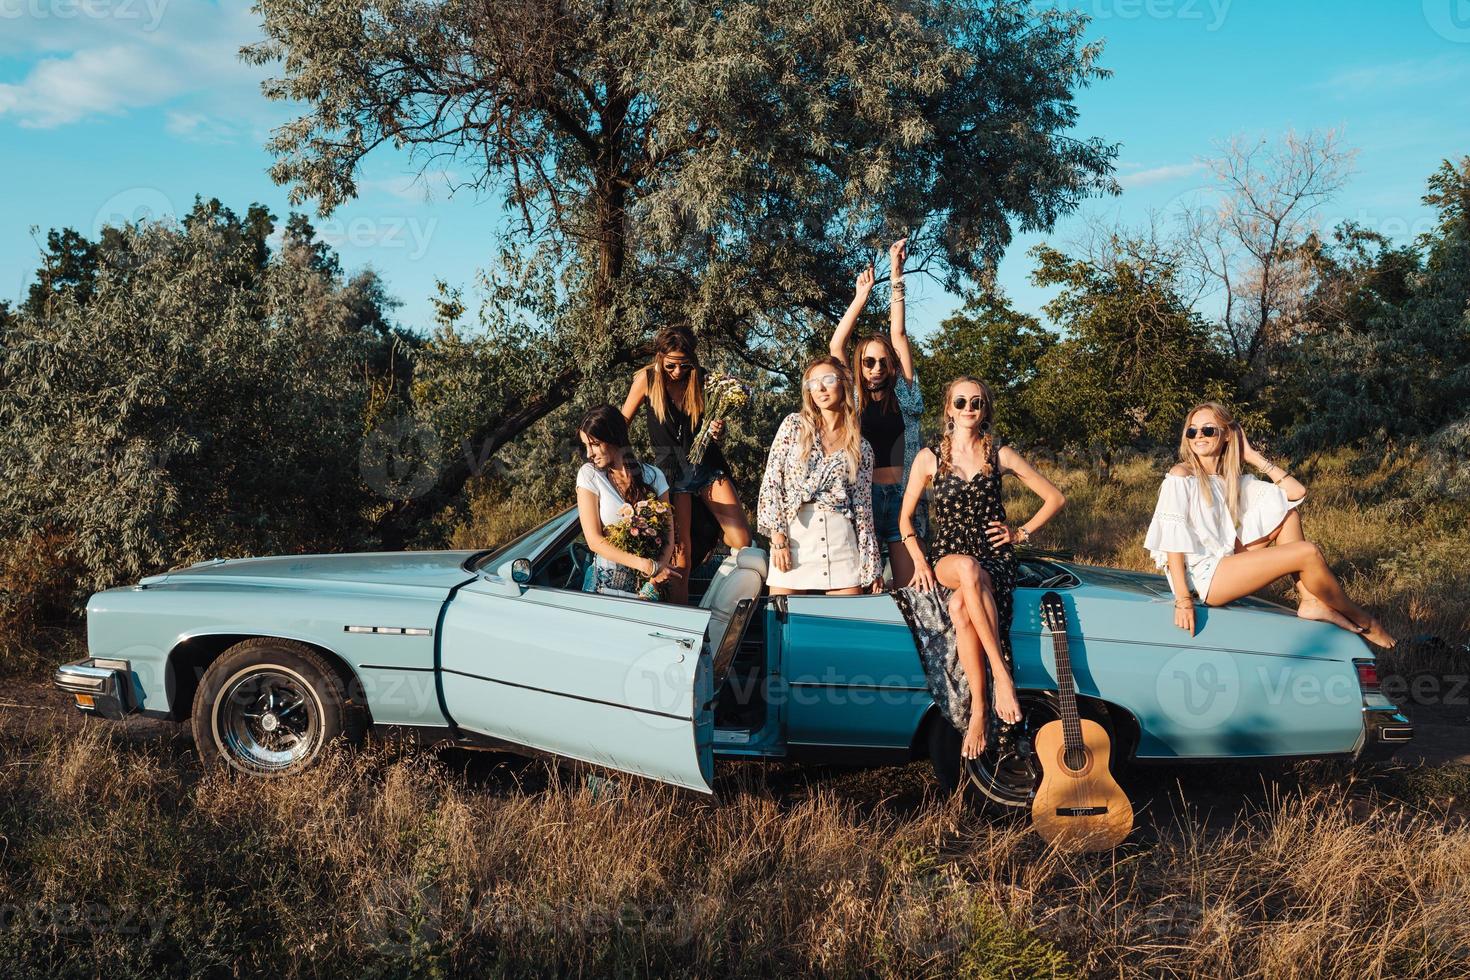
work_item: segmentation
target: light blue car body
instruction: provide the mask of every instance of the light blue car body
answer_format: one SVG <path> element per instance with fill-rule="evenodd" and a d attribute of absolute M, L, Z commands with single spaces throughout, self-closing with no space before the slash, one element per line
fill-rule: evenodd
<path fill-rule="evenodd" d="M 91 657 L 124 663 L 132 709 L 154 716 L 185 717 L 199 676 L 212 658 L 242 639 L 265 636 L 298 640 L 326 654 L 361 692 L 374 725 L 423 729 L 430 737 L 476 740 L 577 759 L 709 792 L 715 757 L 828 758 L 887 764 L 924 754 L 923 730 L 937 717 L 911 635 L 891 596 L 763 598 L 751 606 L 745 652 L 758 663 L 740 678 L 757 681 L 763 708 L 752 723 L 716 724 L 718 653 L 705 642 L 710 611 L 515 581 L 510 564 L 522 558 L 538 569 L 566 550 L 577 534 L 576 511 L 568 511 L 494 553 L 459 551 L 290 556 L 209 561 L 94 594 L 87 605 Z M 1170 592 L 1163 577 L 1034 558 L 1025 561 L 1033 586 L 1016 589 L 1012 636 L 1018 689 L 1055 692 L 1055 661 L 1038 616 L 1041 578 L 1064 599 L 1077 693 L 1110 719 L 1121 752 L 1132 761 L 1231 760 L 1353 755 L 1367 748 L 1394 707 L 1358 673 L 1373 653 L 1358 637 L 1256 599 L 1199 612 L 1196 636 L 1174 627 Z"/>

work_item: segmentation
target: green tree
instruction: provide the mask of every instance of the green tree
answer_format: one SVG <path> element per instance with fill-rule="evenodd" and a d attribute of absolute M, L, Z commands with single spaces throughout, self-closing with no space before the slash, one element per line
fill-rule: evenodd
<path fill-rule="evenodd" d="M 1038 264 L 1031 277 L 1037 285 L 1059 287 L 1059 295 L 1043 308 L 1065 336 L 1041 357 L 1036 381 L 1026 389 L 1026 400 L 1042 434 L 1056 447 L 1095 453 L 1105 479 L 1115 451 L 1143 441 L 1174 442 L 1183 413 L 1202 396 L 1227 400 L 1231 390 L 1229 364 L 1206 322 L 1188 308 L 1175 287 L 1176 267 L 1166 259 L 1140 260 L 1149 251 L 1136 243 L 1123 243 L 1110 262 L 1079 261 L 1043 244 L 1031 250 Z"/>
<path fill-rule="evenodd" d="M 943 413 L 942 397 L 949 380 L 961 375 L 971 375 L 985 380 L 995 396 L 997 428 L 1008 440 L 1024 446 L 1036 443 L 1042 434 L 1025 393 L 1036 378 L 1041 359 L 1057 343 L 1057 336 L 1044 328 L 1036 318 L 1015 310 L 1004 296 L 994 292 L 981 292 L 972 297 L 961 310 L 944 320 L 937 331 L 924 340 L 920 379 L 930 420 L 936 427 Z"/>
<path fill-rule="evenodd" d="M 287 243 L 262 263 L 259 247 L 272 231 L 265 209 L 252 208 L 244 221 L 216 202 L 206 202 L 180 224 L 144 224 L 109 230 L 97 244 L 71 239 L 76 252 L 91 249 L 96 263 L 87 282 L 52 289 L 39 311 L 27 306 L 8 325 L 0 355 L 0 457 L 6 464 L 0 487 L 0 542 L 56 542 L 55 562 L 82 569 L 77 594 L 130 580 L 173 564 L 212 556 L 342 549 L 371 544 L 370 517 L 384 499 L 366 478 L 362 453 L 366 418 L 383 385 L 371 367 L 394 340 L 372 326 L 382 314 L 364 317 L 363 303 L 382 289 L 376 281 L 348 283 L 325 273 L 314 250 Z"/>
<path fill-rule="evenodd" d="M 474 451 L 450 453 L 436 488 L 385 513 L 384 522 L 404 530 L 456 497 L 472 466 L 576 394 L 584 378 L 623 374 L 655 325 L 681 318 L 713 342 L 789 373 L 794 352 L 839 316 L 863 251 L 908 229 L 915 266 L 958 290 L 992 270 L 1015 230 L 1047 227 L 1090 194 L 1112 191 L 1113 146 L 1074 136 L 1074 91 L 1105 75 L 1078 13 L 1038 10 L 1018 0 L 920 0 L 896 6 L 847 0 L 745 0 L 719 5 L 663 0 L 538 0 L 490 6 L 465 0 L 257 0 L 267 40 L 245 49 L 251 62 L 282 66 L 267 95 L 307 106 L 306 113 L 277 131 L 272 177 L 325 215 L 353 197 L 363 158 L 385 143 L 411 150 L 428 166 L 451 160 L 470 188 L 499 190 L 511 218 L 490 291 L 535 279 L 538 315 L 519 304 L 489 317 L 516 322 L 493 346 L 459 345 L 448 349 L 474 361 L 414 387 L 439 400 L 424 406 L 451 447 L 469 443 Z M 443 416 L 439 406 L 471 402 L 483 411 L 469 422 Z M 455 394 L 440 383 L 453 376 L 484 391 Z"/>

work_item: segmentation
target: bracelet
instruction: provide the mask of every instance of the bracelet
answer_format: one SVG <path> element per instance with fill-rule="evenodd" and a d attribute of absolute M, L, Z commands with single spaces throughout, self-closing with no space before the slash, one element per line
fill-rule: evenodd
<path fill-rule="evenodd" d="M 916 532 L 901 536 L 899 544 L 902 544 L 911 538 L 917 538 Z"/>
<path fill-rule="evenodd" d="M 1177 608 L 1181 608 L 1194 605 L 1194 599 L 1187 597 L 1176 598 L 1173 605 Z"/>
<path fill-rule="evenodd" d="M 650 559 L 653 563 L 653 568 L 648 574 L 648 578 L 656 577 L 659 573 L 662 567 L 661 562 L 656 559 Z"/>
<path fill-rule="evenodd" d="M 1017 539 L 1023 542 L 1027 542 L 1031 539 L 1032 533 L 1023 526 L 1017 529 L 1016 534 Z"/>

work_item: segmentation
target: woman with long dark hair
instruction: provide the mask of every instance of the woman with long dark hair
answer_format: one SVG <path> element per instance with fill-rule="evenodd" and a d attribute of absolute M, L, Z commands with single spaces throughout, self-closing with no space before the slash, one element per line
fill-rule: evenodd
<path fill-rule="evenodd" d="M 772 552 L 767 584 L 772 595 L 812 592 L 856 594 L 881 584 L 881 561 L 874 531 L 871 498 L 872 449 L 861 435 L 851 395 L 851 377 L 841 359 L 829 356 L 814 359 L 803 374 L 801 410 L 786 416 L 773 440 L 759 496 L 757 526 L 771 538 Z"/>
<path fill-rule="evenodd" d="M 963 376 L 951 381 L 945 393 L 945 430 L 938 444 L 918 454 L 904 495 L 900 523 L 915 569 L 912 583 L 894 596 L 913 632 L 936 701 L 945 717 L 964 733 L 961 752 L 968 759 L 985 750 L 989 712 L 985 664 L 992 678 L 995 713 L 1006 724 L 1021 719 L 1013 678 L 1010 626 L 1017 567 L 1012 543 L 1028 541 L 1066 503 L 1063 493 L 1010 447 L 997 447 L 992 429 L 993 401 L 989 387 L 975 377 Z M 1033 517 L 1014 530 L 1007 524 L 1000 482 L 1007 473 L 1015 476 L 1043 501 Z M 931 495 L 929 552 L 927 557 L 917 538 L 912 516 L 926 487 Z"/>
<path fill-rule="evenodd" d="M 688 572 L 706 557 L 714 542 L 705 538 L 694 542 L 694 503 L 696 498 L 722 532 L 725 544 L 733 550 L 750 545 L 751 531 L 717 440 L 723 435 L 724 421 L 716 420 L 711 427 L 712 442 L 698 464 L 691 463 L 688 454 L 704 414 L 707 373 L 698 360 L 696 338 L 687 326 L 666 327 L 656 335 L 651 363 L 636 373 L 620 413 L 629 423 L 641 405 L 647 405 L 647 423 L 655 463 L 669 479 L 675 522 L 673 566 L 680 574 L 671 581 L 670 601 L 688 602 Z"/>
<path fill-rule="evenodd" d="M 873 492 L 874 519 L 880 545 L 887 551 L 895 586 L 909 583 L 915 566 L 906 548 L 899 546 L 902 535 L 899 519 L 904 490 L 913 462 L 923 445 L 921 426 L 924 403 L 915 372 L 912 352 L 906 332 L 904 266 L 906 258 L 906 238 L 890 245 L 890 334 L 874 333 L 855 344 L 849 361 L 856 383 L 856 403 L 862 434 L 874 451 Z M 874 273 L 871 264 L 858 278 L 855 297 L 833 334 L 829 346 L 833 357 L 844 358 L 846 345 L 874 284 Z M 922 500 L 913 518 L 919 539 L 926 537 L 927 513 Z"/>
<path fill-rule="evenodd" d="M 1216 402 L 1202 402 L 1186 414 L 1179 444 L 1180 461 L 1165 476 L 1145 543 L 1159 568 L 1165 571 L 1175 597 L 1175 624 L 1194 635 L 1196 601 L 1215 607 L 1250 594 L 1286 575 L 1295 579 L 1300 599 L 1299 617 L 1327 621 L 1358 634 L 1379 647 L 1393 647 L 1395 640 L 1374 617 L 1349 599 L 1327 565 L 1319 547 L 1304 538 L 1297 509 L 1306 496 L 1306 488 L 1279 465 L 1273 463 L 1252 446 L 1228 409 Z M 1243 463 L 1259 469 L 1269 484 L 1243 472 Z"/>
<path fill-rule="evenodd" d="M 674 544 L 672 534 L 666 535 L 663 553 L 657 558 L 644 558 L 614 546 L 604 535 L 605 528 L 627 517 L 630 506 L 651 497 L 668 503 L 668 483 L 659 468 L 641 462 L 631 447 L 626 421 L 613 405 L 599 405 L 590 410 L 579 425 L 578 434 L 588 460 L 579 470 L 576 481 L 579 517 L 586 544 L 595 556 L 590 591 L 634 597 L 645 580 L 657 587 L 680 578 L 670 560 Z"/>

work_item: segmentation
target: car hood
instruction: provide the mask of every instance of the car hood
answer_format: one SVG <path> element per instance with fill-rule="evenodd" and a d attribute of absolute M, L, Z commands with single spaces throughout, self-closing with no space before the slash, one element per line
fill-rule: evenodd
<path fill-rule="evenodd" d="M 435 551 L 294 555 L 210 560 L 142 579 L 139 584 L 144 587 L 164 585 L 241 585 L 309 588 L 324 584 L 376 587 L 387 586 L 447 590 L 476 578 L 475 574 L 466 570 L 463 565 L 476 551 Z"/>

